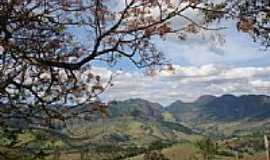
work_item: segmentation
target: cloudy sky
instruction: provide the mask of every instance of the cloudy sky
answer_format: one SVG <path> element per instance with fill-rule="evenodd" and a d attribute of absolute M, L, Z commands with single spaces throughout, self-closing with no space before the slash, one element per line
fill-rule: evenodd
<path fill-rule="evenodd" d="M 108 90 L 105 95 L 105 99 L 109 100 L 113 99 L 120 100 L 131 98 L 143 98 L 154 102 L 158 102 L 166 105 L 171 103 L 176 100 L 182 100 L 188 102 L 193 101 L 202 95 L 210 94 L 213 95 L 232 94 L 236 95 L 251 94 L 265 94 L 270 95 L 270 50 L 264 50 L 258 45 L 253 42 L 247 34 L 237 32 L 233 25 L 228 24 L 228 29 L 221 32 L 225 40 L 225 44 L 220 44 L 210 38 L 214 33 L 204 33 L 204 36 L 192 37 L 186 41 L 180 41 L 173 38 L 169 38 L 165 41 L 157 41 L 156 43 L 159 49 L 164 52 L 166 56 L 170 59 L 174 65 L 175 69 L 175 73 L 169 73 L 165 71 L 160 72 L 155 77 L 146 76 L 139 70 L 134 69 L 127 64 L 121 66 L 123 70 L 114 80 L 114 86 Z M 103 72 L 109 70 L 103 68 Z"/>
<path fill-rule="evenodd" d="M 227 29 L 222 31 L 221 34 L 224 35 L 225 43 L 221 44 L 210 38 L 217 33 L 204 33 L 203 36 L 191 37 L 186 41 L 180 41 L 170 37 L 165 41 L 157 41 L 156 43 L 160 50 L 164 52 L 167 57 L 172 61 L 175 69 L 174 73 L 164 71 L 160 72 L 154 77 L 144 75 L 142 71 L 134 69 L 131 64 L 127 63 L 122 64 L 121 67 L 124 70 L 113 80 L 114 86 L 107 91 L 104 97 L 107 100 L 122 100 L 130 98 L 142 98 L 165 105 L 169 104 L 176 100 L 182 100 L 188 102 L 193 101 L 202 95 L 213 95 L 232 94 L 236 95 L 251 94 L 266 94 L 270 95 L 270 50 L 264 50 L 258 45 L 253 42 L 247 34 L 237 32 L 233 25 L 229 24 Z M 104 67 L 98 67 L 99 73 L 109 75 L 111 69 Z"/>
<path fill-rule="evenodd" d="M 233 94 L 237 95 L 250 94 L 265 94 L 270 95 L 270 50 L 265 50 L 260 46 L 252 41 L 251 37 L 245 33 L 241 33 L 237 31 L 234 22 L 222 22 L 220 25 L 227 27 L 227 29 L 219 31 L 203 31 L 199 34 L 193 35 L 189 35 L 186 41 L 179 40 L 172 35 L 168 35 L 167 40 L 155 40 L 157 47 L 162 51 L 175 67 L 175 71 L 173 74 L 165 71 L 159 72 L 156 76 L 152 77 L 144 75 L 142 71 L 134 68 L 131 63 L 126 62 L 120 63 L 116 69 L 101 65 L 95 67 L 96 72 L 106 76 L 110 75 L 111 70 L 123 69 L 113 81 L 114 86 L 109 89 L 102 98 L 109 100 L 122 100 L 130 98 L 142 98 L 165 105 L 169 104 L 176 100 L 182 100 L 188 102 L 193 101 L 202 95 L 212 95 Z M 176 19 L 173 25 L 178 25 L 183 23 L 183 21 Z M 193 18 L 198 17 L 195 13 Z"/>

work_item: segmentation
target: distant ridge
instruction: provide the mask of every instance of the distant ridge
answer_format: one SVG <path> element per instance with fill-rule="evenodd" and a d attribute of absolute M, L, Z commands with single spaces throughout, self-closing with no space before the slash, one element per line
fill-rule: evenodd
<path fill-rule="evenodd" d="M 265 95 L 244 95 L 240 96 L 228 95 L 217 96 L 205 95 L 200 97 L 195 101 L 191 103 L 186 103 L 180 100 L 178 100 L 167 106 L 163 106 L 158 103 L 151 102 L 147 100 L 138 98 L 134 98 L 113 103 L 108 107 L 108 118 L 101 120 L 90 121 L 89 126 L 89 133 L 93 133 L 100 132 L 104 130 L 104 134 L 99 134 L 94 139 L 98 141 L 102 140 L 107 141 L 114 143 L 121 143 L 130 144 L 134 142 L 141 145 L 146 143 L 149 144 L 155 141 L 168 140 L 180 140 L 188 139 L 189 136 L 193 136 L 202 133 L 219 133 L 223 134 L 227 130 L 230 136 L 233 133 L 257 127 L 265 127 L 270 126 L 270 97 Z M 103 140 L 105 136 L 107 139 Z"/>
<path fill-rule="evenodd" d="M 199 116 L 196 118 L 208 119 L 223 120 L 221 121 L 232 120 L 237 120 L 245 118 L 250 119 L 257 119 L 270 118 L 270 97 L 265 95 L 248 95 L 236 96 L 228 94 L 217 97 L 209 95 L 202 96 L 192 103 L 185 103 L 177 101 L 166 107 L 166 110 L 171 111 L 171 110 L 176 111 L 175 109 L 176 107 L 183 108 L 186 107 L 185 110 L 187 112 L 193 112 L 195 107 L 196 113 Z M 177 112 L 172 113 L 177 116 L 181 116 L 181 110 Z M 187 108 L 187 104 L 191 105 L 190 110 Z"/>
<path fill-rule="evenodd" d="M 208 103 L 213 100 L 217 98 L 216 96 L 208 95 L 202 95 L 204 96 L 200 96 L 194 103 L 199 104 L 204 104 Z"/>

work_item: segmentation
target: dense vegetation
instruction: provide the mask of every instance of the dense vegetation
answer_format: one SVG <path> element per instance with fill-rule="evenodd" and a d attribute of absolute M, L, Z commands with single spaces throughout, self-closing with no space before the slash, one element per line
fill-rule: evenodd
<path fill-rule="evenodd" d="M 109 117 L 104 119 L 98 115 L 95 116 L 95 122 L 91 121 L 78 121 L 74 119 L 74 123 L 75 127 L 69 129 L 74 129 L 73 134 L 80 133 L 79 136 L 91 135 L 91 141 L 84 140 L 74 141 L 71 145 L 78 144 L 77 149 L 65 144 L 65 139 L 61 140 L 57 138 L 43 133 L 26 130 L 14 136 L 14 134 L 10 134 L 2 128 L 0 144 L 7 147 L 1 147 L 1 152 L 6 153 L 0 156 L 11 159 L 22 158 L 29 160 L 38 158 L 57 159 L 63 160 L 67 158 L 105 160 L 140 159 L 149 159 L 153 158 L 168 159 L 176 159 L 181 158 L 180 152 L 185 157 L 189 159 L 200 159 L 209 160 L 218 158 L 227 159 L 253 157 L 259 156 L 265 150 L 264 145 L 263 136 L 270 134 L 270 129 L 265 122 L 262 126 L 260 121 L 255 120 L 251 112 L 249 123 L 257 123 L 257 128 L 252 127 L 248 129 L 239 127 L 230 134 L 224 134 L 225 130 L 213 130 L 206 125 L 205 127 L 193 125 L 193 128 L 184 126 L 185 121 L 180 121 L 173 113 L 180 113 L 189 110 L 185 109 L 180 112 L 175 112 L 176 104 L 187 105 L 193 105 L 176 102 L 172 104 L 173 112 L 170 112 L 170 106 L 165 109 L 159 104 L 153 103 L 140 99 L 133 99 L 131 100 L 115 102 L 109 109 Z M 228 119 L 227 121 L 214 119 L 210 116 L 207 120 L 204 116 L 204 123 L 219 125 L 231 124 L 234 120 Z M 198 104 L 208 104 L 210 100 L 203 97 L 194 103 L 203 108 L 207 107 Z M 13 146 L 15 143 L 18 150 L 11 149 L 7 146 Z M 212 96 L 211 102 L 216 98 Z M 21 152 L 26 149 L 29 152 Z M 77 124 L 80 128 L 75 128 Z M 248 122 L 242 122 L 243 125 Z M 83 131 L 82 127 L 86 127 Z"/>

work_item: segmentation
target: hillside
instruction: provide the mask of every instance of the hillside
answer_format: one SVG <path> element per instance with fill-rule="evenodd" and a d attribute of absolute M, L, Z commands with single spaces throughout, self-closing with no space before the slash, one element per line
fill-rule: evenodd
<path fill-rule="evenodd" d="M 119 101 L 114 104 L 110 105 L 108 110 L 109 116 L 109 118 L 114 118 L 118 117 L 131 116 L 139 118 L 150 119 L 162 119 L 162 112 L 164 111 L 164 107 L 161 105 L 157 103 L 153 103 L 143 99 L 137 99 L 139 98 L 135 99 L 131 99 L 123 101 Z"/>
<path fill-rule="evenodd" d="M 165 109 L 175 117 L 179 122 L 184 123 L 190 126 L 201 129 L 211 129 L 217 131 L 233 133 L 234 131 L 245 130 L 258 127 L 267 127 L 270 117 L 270 97 L 263 95 L 244 95 L 239 97 L 232 95 L 224 95 L 219 97 L 209 96 L 201 96 L 199 99 L 192 103 L 184 103 L 180 101 L 177 101 L 166 107 Z"/>
<path fill-rule="evenodd" d="M 185 103 L 179 100 L 174 102 L 168 106 L 164 107 L 160 104 L 147 101 L 143 99 L 130 99 L 113 103 L 108 108 L 108 117 L 102 120 L 94 121 L 92 120 L 84 122 L 74 122 L 74 123 L 80 125 L 76 128 L 81 128 L 82 123 L 86 123 L 86 128 L 90 134 L 91 133 L 101 132 L 103 133 L 98 135 L 97 139 L 103 139 L 104 137 L 125 137 L 131 141 L 140 143 L 142 141 L 146 142 L 149 141 L 149 143 L 155 140 L 170 139 L 182 139 L 179 137 L 184 137 L 191 134 L 201 133 L 206 134 L 210 133 L 213 134 L 229 135 L 246 131 L 259 129 L 263 127 L 267 129 L 270 119 L 270 97 L 263 95 L 247 95 L 241 96 L 225 95 L 218 97 L 206 95 L 201 97 L 193 103 Z"/>
<path fill-rule="evenodd" d="M 187 127 L 176 121 L 173 121 L 173 116 L 165 111 L 163 107 L 159 104 L 150 102 L 146 100 L 140 99 L 130 99 L 123 101 L 119 101 L 115 103 L 108 107 L 108 117 L 104 118 L 99 118 L 95 120 L 88 120 L 74 119 L 68 123 L 72 124 L 68 131 L 75 135 L 86 134 L 92 137 L 93 141 L 101 143 L 120 144 L 126 144 L 147 145 L 153 142 L 158 141 L 169 141 L 179 141 L 190 138 L 188 136 L 196 133 L 193 130 Z"/>
<path fill-rule="evenodd" d="M 160 151 L 172 160 L 182 158 L 183 160 L 191 157 L 196 153 L 196 149 L 193 144 L 205 134 L 217 141 L 224 147 L 222 152 L 226 155 L 218 158 L 225 159 L 232 158 L 236 151 L 246 158 L 255 156 L 259 156 L 264 146 L 262 138 L 264 134 L 270 134 L 268 124 L 270 117 L 270 98 L 267 96 L 259 96 L 251 95 L 238 97 L 231 95 L 226 95 L 218 97 L 207 95 L 201 97 L 193 103 L 185 103 L 179 100 L 166 107 L 143 99 L 130 99 L 113 103 L 108 108 L 108 117 L 102 118 L 98 113 L 93 115 L 93 119 L 83 119 L 79 117 L 72 119 L 66 123 L 67 128 L 58 128 L 65 132 L 69 133 L 72 138 L 89 137 L 85 140 L 74 140 L 72 145 L 84 146 L 79 150 L 75 150 L 67 144 L 60 141 L 54 141 L 52 136 L 52 142 L 42 142 L 47 145 L 60 147 L 63 151 L 60 155 L 60 159 L 72 159 L 77 160 L 84 152 L 86 157 L 90 155 L 94 159 L 135 159 L 141 160 L 144 154 L 150 151 Z M 32 142 L 33 136 L 31 132 L 25 132 L 19 138 L 22 144 L 29 142 L 29 145 L 40 145 L 40 142 Z M 64 153 L 65 149 L 72 152 Z M 94 144 L 85 146 L 84 144 Z"/>
<path fill-rule="evenodd" d="M 109 107 L 109 119 L 116 119 L 128 117 L 135 121 L 149 122 L 158 124 L 162 128 L 167 128 L 162 130 L 167 130 L 170 126 L 184 128 L 188 128 L 186 126 L 193 129 L 193 132 L 210 132 L 215 131 L 216 134 L 220 134 L 229 135 L 235 133 L 263 128 L 269 128 L 268 125 L 270 121 L 270 97 L 265 95 L 245 95 L 241 96 L 227 95 L 219 96 L 219 97 L 208 95 L 199 97 L 195 102 L 187 103 L 178 100 L 165 107 L 157 103 L 150 102 L 143 99 L 131 99 L 123 101 L 119 101 Z M 189 129 L 185 129 L 181 132 L 189 133 Z M 171 133 L 170 129 L 167 133 Z"/>
<path fill-rule="evenodd" d="M 206 134 L 224 135 L 229 136 L 233 134 L 237 134 L 252 130 L 255 131 L 262 128 L 269 128 L 268 126 L 270 119 L 270 97 L 263 95 L 247 95 L 241 96 L 225 95 L 218 97 L 206 95 L 201 97 L 192 103 L 185 103 L 179 100 L 165 107 L 157 103 L 150 102 L 143 99 L 130 99 L 123 101 L 118 101 L 110 106 L 108 109 L 109 117 L 95 125 L 94 130 L 100 130 L 101 127 L 105 127 L 104 134 L 100 134 L 98 139 L 101 139 L 105 137 L 125 137 L 128 139 L 125 143 L 147 144 L 157 140 L 177 140 L 188 139 L 190 135 L 195 135 L 199 133 Z M 94 132 L 90 128 L 89 132 Z"/>

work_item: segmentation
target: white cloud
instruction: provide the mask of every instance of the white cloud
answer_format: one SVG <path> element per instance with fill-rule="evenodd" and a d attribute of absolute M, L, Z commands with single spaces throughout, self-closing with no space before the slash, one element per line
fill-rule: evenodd
<path fill-rule="evenodd" d="M 253 80 L 255 81 L 251 81 L 250 83 L 252 86 L 252 87 L 263 90 L 269 90 L 270 86 L 270 81 L 258 80 Z"/>
<path fill-rule="evenodd" d="M 162 41 L 156 40 L 156 44 L 159 49 L 164 52 L 165 56 L 171 59 L 173 64 L 175 64 L 175 74 L 173 74 L 163 71 L 158 75 L 154 77 L 145 76 L 139 72 L 132 72 L 124 71 L 112 81 L 115 85 L 106 92 L 105 97 L 108 101 L 114 99 L 119 100 L 138 97 L 165 104 L 171 103 L 172 101 L 180 99 L 187 101 L 191 101 L 202 95 L 207 94 L 219 95 L 224 94 L 269 94 L 270 84 L 270 59 L 269 51 L 259 52 L 259 46 L 254 44 L 250 36 L 243 33 L 239 33 L 236 29 L 235 22 L 230 22 L 223 22 L 218 25 L 229 28 L 220 32 L 208 31 L 203 31 L 199 34 L 189 35 L 187 40 L 183 41 L 176 38 L 175 35 L 168 35 L 167 41 Z M 182 18 L 176 18 L 172 23 L 174 27 L 183 27 L 187 22 Z M 189 16 L 199 23 L 201 16 L 189 10 L 185 14 Z M 106 74 L 105 78 L 112 73 L 105 69 L 99 69 L 101 74 Z M 122 7 L 124 1 L 119 2 Z M 130 66 L 124 66 L 129 70 Z M 225 38 L 226 43 L 222 42 Z M 224 36 L 217 36 L 219 34 Z"/>
<path fill-rule="evenodd" d="M 164 41 L 159 41 L 156 43 L 159 49 L 164 52 L 167 57 L 171 58 L 174 64 L 187 65 L 205 65 L 210 63 L 219 64 L 233 65 L 244 66 L 261 66 L 270 63 L 270 54 L 269 50 L 261 50 L 262 47 L 257 43 L 254 43 L 250 35 L 237 31 L 236 27 L 236 23 L 233 21 L 229 21 L 223 22 L 223 21 L 219 24 L 215 24 L 211 25 L 212 28 L 217 27 L 227 27 L 227 29 L 216 31 L 202 31 L 199 34 L 189 35 L 187 39 L 183 41 L 178 39 L 175 35 L 171 35 Z"/>
<path fill-rule="evenodd" d="M 104 96 L 106 100 L 122 100 L 130 98 L 143 98 L 164 104 L 168 104 L 176 100 L 192 101 L 202 95 L 209 94 L 215 95 L 230 94 L 234 94 L 238 95 L 245 94 L 269 94 L 268 92 L 270 88 L 270 66 L 262 67 L 239 67 L 216 65 L 210 64 L 208 65 L 188 67 L 176 65 L 175 68 L 175 74 L 169 74 L 165 71 L 160 72 L 157 76 L 152 77 L 146 76 L 139 72 L 123 72 L 120 74 L 113 80 L 114 86 L 107 90 Z M 107 75 L 112 72 L 105 69 L 99 69 L 101 75 Z"/>

